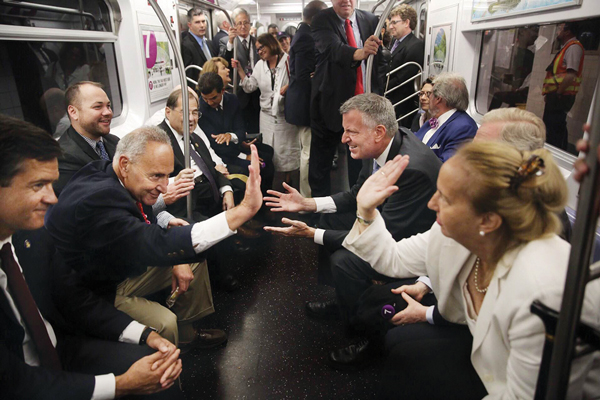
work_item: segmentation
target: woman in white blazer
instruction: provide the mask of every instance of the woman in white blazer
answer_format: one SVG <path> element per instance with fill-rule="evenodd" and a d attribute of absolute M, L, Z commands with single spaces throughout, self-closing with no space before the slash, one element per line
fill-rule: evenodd
<path fill-rule="evenodd" d="M 556 215 L 565 205 L 567 193 L 566 183 L 548 151 L 522 152 L 501 143 L 470 143 L 443 165 L 438 178 L 438 190 L 427 205 L 437 213 L 437 221 L 429 231 L 397 242 L 392 238 L 376 208 L 395 190 L 394 184 L 409 161 L 406 157 L 397 157 L 365 182 L 357 197 L 358 206 L 357 221 L 342 245 L 368 262 L 382 275 L 401 278 L 429 275 L 442 317 L 452 322 L 468 325 L 473 338 L 470 361 L 490 398 L 515 399 L 533 398 L 541 359 L 545 331 L 541 320 L 530 312 L 532 301 L 538 300 L 555 309 L 559 309 L 565 279 L 570 246 L 556 235 L 560 225 Z M 425 368 L 422 383 L 435 388 L 441 398 L 472 398 L 465 387 L 445 387 Z M 599 327 L 600 292 L 596 283 L 588 285 L 584 310 L 587 321 Z M 578 397 L 591 361 L 590 357 L 579 360 L 572 370 L 571 396 Z M 435 354 L 423 354 L 432 362 L 442 362 L 435 359 Z M 412 377 L 421 372 L 410 370 Z M 397 396 L 402 397 L 401 384 Z"/>

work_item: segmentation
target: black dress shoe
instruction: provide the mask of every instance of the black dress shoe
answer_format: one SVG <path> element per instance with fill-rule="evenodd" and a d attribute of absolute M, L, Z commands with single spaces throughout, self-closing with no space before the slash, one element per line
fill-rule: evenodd
<path fill-rule="evenodd" d="M 200 329 L 196 331 L 196 336 L 192 342 L 183 344 L 183 343 L 179 345 L 182 355 L 196 348 L 205 349 L 213 348 L 223 344 L 227 342 L 227 335 L 224 331 L 217 329 Z"/>
<path fill-rule="evenodd" d="M 240 282 L 231 275 L 229 274 L 219 280 L 217 284 L 218 288 L 227 292 L 233 292 L 240 288 Z"/>
<path fill-rule="evenodd" d="M 358 371 L 368 366 L 374 362 L 378 355 L 374 345 L 367 339 L 363 339 L 349 346 L 332 351 L 329 355 L 329 365 L 335 369 L 345 371 Z"/>
<path fill-rule="evenodd" d="M 338 304 L 336 300 L 329 300 L 331 301 L 319 302 L 307 302 L 305 305 L 306 314 L 311 318 L 325 320 L 340 320 L 340 313 Z"/>

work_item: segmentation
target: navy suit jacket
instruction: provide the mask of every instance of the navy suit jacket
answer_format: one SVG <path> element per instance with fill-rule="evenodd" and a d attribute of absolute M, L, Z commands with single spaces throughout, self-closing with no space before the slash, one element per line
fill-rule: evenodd
<path fill-rule="evenodd" d="M 157 225 L 151 206 L 143 206 L 144 212 L 153 224 L 147 224 L 136 204 L 135 200 L 120 182 L 110 162 L 101 160 L 90 163 L 76 174 L 61 195 L 60 201 L 49 210 L 46 220 L 46 227 L 54 239 L 56 245 L 68 266 L 79 272 L 83 282 L 96 292 L 113 300 L 117 284 L 126 278 L 138 276 L 144 273 L 148 266 L 168 267 L 173 265 L 198 261 L 202 256 L 197 255 L 192 247 L 191 233 L 192 225 L 171 228 L 166 230 Z"/>
<path fill-rule="evenodd" d="M 311 101 L 311 119 L 320 116 L 326 125 L 327 129 L 333 132 L 340 132 L 342 128 L 342 118 L 339 112 L 339 106 L 354 95 L 357 77 L 357 69 L 362 63 L 353 59 L 356 48 L 349 45 L 347 39 L 343 23 L 331 7 L 320 12 L 312 19 L 311 28 L 317 52 L 315 74 L 312 80 Z M 378 17 L 368 12 L 357 9 L 355 11 L 358 25 L 363 43 L 374 33 L 378 22 Z M 379 80 L 376 72 L 371 76 L 372 92 L 379 93 Z M 376 71 L 381 58 L 377 55 L 374 65 Z"/>
<path fill-rule="evenodd" d="M 231 163 L 237 157 L 240 152 L 240 146 L 241 142 L 246 140 L 245 126 L 239 102 L 235 95 L 225 92 L 223 99 L 223 110 L 220 112 L 210 106 L 202 98 L 200 101 L 200 109 L 202 116 L 199 120 L 198 124 L 207 136 L 214 151 L 227 163 Z M 229 132 L 236 134 L 238 138 L 238 145 L 231 142 L 228 144 L 218 144 L 211 135 L 216 134 L 227 133 Z"/>
<path fill-rule="evenodd" d="M 12 240 L 18 260 L 29 288 L 40 311 L 44 318 L 51 323 L 56 334 L 59 346 L 64 334 L 82 334 L 116 342 L 125 328 L 131 323 L 132 319 L 86 289 L 78 282 L 76 277 L 65 265 L 60 255 L 56 252 L 52 239 L 44 227 L 34 231 L 22 231 L 14 234 Z M 93 375 L 50 370 L 45 368 L 28 366 L 24 361 L 23 346 L 24 330 L 17 320 L 3 292 L 0 290 L 0 393 L 7 399 L 90 399 L 96 382 Z"/>
<path fill-rule="evenodd" d="M 89 145 L 81 135 L 76 132 L 72 126 L 59 138 L 58 142 L 63 153 L 58 159 L 59 165 L 59 178 L 53 185 L 55 192 L 58 196 L 73 175 L 90 162 L 102 159 L 90 145 Z M 103 137 L 103 139 L 108 155 L 111 160 L 114 156 L 119 139 L 117 136 L 109 134 Z"/>
<path fill-rule="evenodd" d="M 192 65 L 196 65 L 202 68 L 205 62 L 208 61 L 197 40 L 193 37 L 191 33 L 189 33 L 182 39 L 181 47 L 183 62 L 185 67 Z M 189 69 L 186 74 L 187 76 L 197 82 L 200 73 L 201 72 L 195 69 Z M 205 43 L 208 47 L 211 57 L 218 53 L 213 48 L 212 41 L 205 38 Z"/>
<path fill-rule="evenodd" d="M 401 128 L 394 138 L 386 161 L 392 160 L 396 155 L 410 155 L 410 163 L 396 183 L 399 189 L 386 200 L 381 207 L 381 213 L 388 229 L 396 241 L 429 230 L 436 218 L 435 213 L 427 207 L 427 203 L 436 191 L 437 178 L 441 163 L 427 147 L 416 139 L 412 132 L 405 128 Z M 332 196 L 338 212 L 356 211 L 356 197 L 363 183 L 371 176 L 373 169 L 373 159 L 365 159 L 357 182 L 349 191 L 336 194 Z M 324 236 L 324 245 L 332 252 L 340 248 L 348 230 L 333 230 L 327 229 Z"/>
<path fill-rule="evenodd" d="M 285 98 L 285 118 L 288 123 L 299 126 L 310 126 L 311 73 L 315 70 L 316 59 L 315 52 L 315 43 L 312 37 L 310 26 L 305 23 L 300 23 L 299 27 L 292 40 L 289 55 L 290 83 Z"/>
<path fill-rule="evenodd" d="M 214 51 L 213 55 L 219 55 L 220 51 L 220 40 L 224 37 L 228 37 L 229 36 L 227 32 L 221 29 L 215 34 L 215 35 L 212 40 L 212 46 Z"/>
<path fill-rule="evenodd" d="M 466 112 L 457 110 L 433 135 L 429 140 L 427 144 L 440 159 L 443 162 L 447 161 L 456 151 L 462 143 L 469 141 L 474 137 L 477 131 L 478 127 L 476 123 Z M 425 135 L 430 129 L 430 121 L 427 121 L 415 134 L 420 141 Z"/>

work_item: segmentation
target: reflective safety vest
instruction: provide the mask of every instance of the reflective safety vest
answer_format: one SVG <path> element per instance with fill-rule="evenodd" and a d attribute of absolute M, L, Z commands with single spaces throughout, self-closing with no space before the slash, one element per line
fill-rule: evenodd
<path fill-rule="evenodd" d="M 583 51 L 583 47 L 579 41 L 573 40 L 568 43 L 561 49 L 547 69 L 546 78 L 545 76 L 542 92 L 543 95 L 557 91 L 559 86 L 563 81 L 567 73 L 567 69 L 563 64 L 563 62 L 566 51 L 570 46 L 575 45 L 581 46 Z M 583 69 L 584 55 L 582 51 L 582 55 L 577 73 L 577 76 L 572 83 L 562 94 L 575 96 L 579 90 L 582 81 L 581 77 Z"/>

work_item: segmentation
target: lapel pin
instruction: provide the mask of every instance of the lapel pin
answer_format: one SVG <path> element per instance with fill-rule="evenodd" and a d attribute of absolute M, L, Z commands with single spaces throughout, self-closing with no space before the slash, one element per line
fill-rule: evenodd
<path fill-rule="evenodd" d="M 25 240 L 24 243 L 25 248 L 29 249 L 31 246 L 31 244 L 29 240 Z"/>

